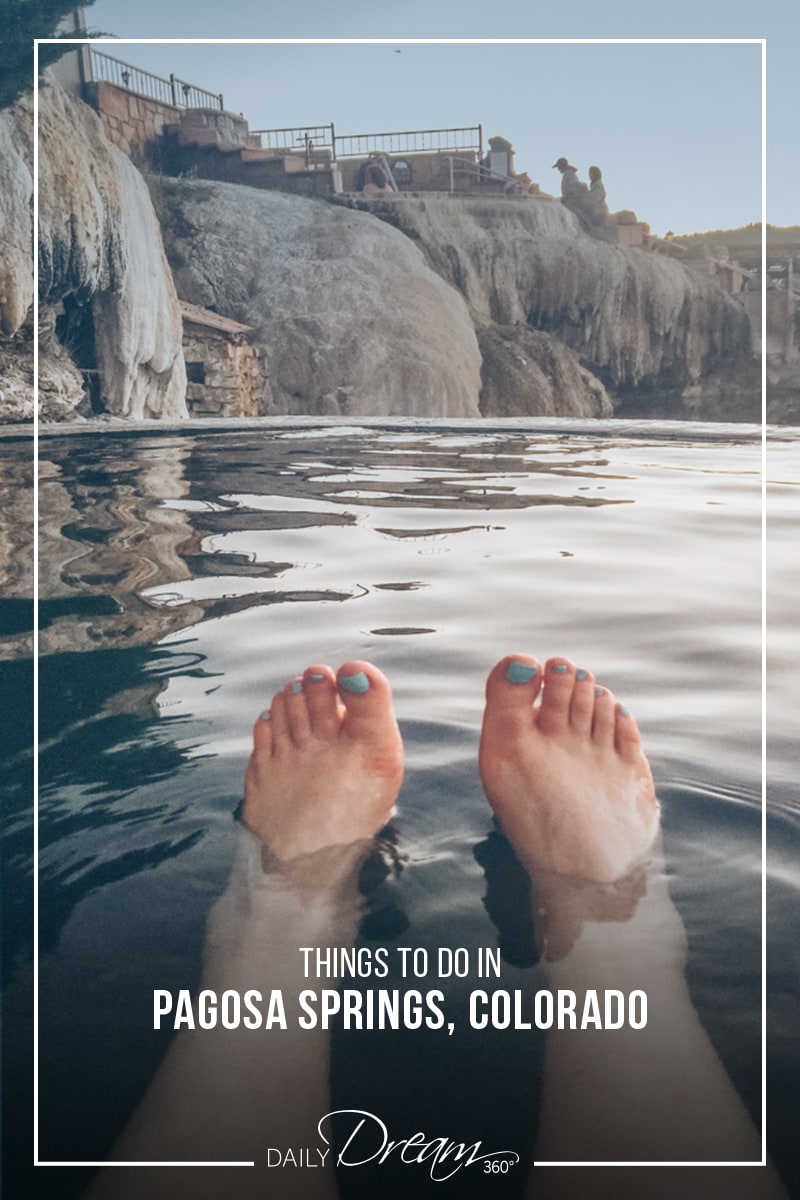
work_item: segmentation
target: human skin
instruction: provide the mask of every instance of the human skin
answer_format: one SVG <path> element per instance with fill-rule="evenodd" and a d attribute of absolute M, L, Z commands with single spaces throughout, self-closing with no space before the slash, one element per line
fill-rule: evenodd
<path fill-rule="evenodd" d="M 350 661 L 335 674 L 328 666 L 313 665 L 279 692 L 255 724 L 253 750 L 246 773 L 243 827 L 230 883 L 209 917 L 201 988 L 217 992 L 280 989 L 287 1003 L 287 1028 L 181 1030 L 110 1157 L 112 1162 L 255 1162 L 255 1167 L 107 1167 L 94 1180 L 85 1200 L 208 1200 L 235 1195 L 236 1200 L 334 1200 L 337 1194 L 332 1152 L 314 1168 L 268 1168 L 267 1147 L 300 1149 L 320 1145 L 316 1122 L 330 1110 L 328 1030 L 300 1028 L 290 1005 L 308 984 L 299 947 L 347 947 L 354 942 L 360 917 L 359 868 L 392 811 L 403 776 L 403 753 L 387 680 L 371 663 Z M 331 976 L 324 985 L 335 989 L 338 980 Z"/>
<path fill-rule="evenodd" d="M 659 809 L 635 720 L 590 675 L 565 659 L 552 659 L 543 670 L 533 657 L 518 654 L 502 660 L 489 676 L 479 761 L 487 797 L 531 878 L 534 924 L 553 989 L 644 989 L 649 999 L 649 1022 L 645 1030 L 566 1030 L 549 1034 L 534 1159 L 540 1162 L 759 1161 L 761 1148 L 755 1131 L 701 1025 L 685 983 L 685 932 L 669 897 L 658 847 Z M 241 845 L 228 888 L 209 919 L 202 987 L 218 991 L 274 987 L 293 997 L 307 985 L 298 946 L 351 946 L 360 916 L 357 874 L 376 834 L 390 817 L 402 777 L 402 748 L 387 681 L 375 667 L 357 660 L 338 670 L 313 665 L 276 695 L 254 727 L 254 746 L 246 776 Z M 319 1168 L 270 1170 L 264 1164 L 264 1148 L 318 1145 L 317 1119 L 329 1110 L 329 1034 L 322 1029 L 301 1030 L 291 1020 L 287 1029 L 181 1031 L 114 1151 L 113 1161 L 257 1160 L 252 1168 L 107 1168 L 94 1183 L 88 1200 L 237 1196 L 237 1200 L 336 1200 L 332 1153 Z M 605 1197 L 785 1197 L 773 1170 L 539 1167 L 532 1173 L 529 1192 L 539 1200 Z"/>
<path fill-rule="evenodd" d="M 681 920 L 670 899 L 660 850 L 658 801 L 634 717 L 589 673 L 565 658 L 552 658 L 543 667 L 528 655 L 511 655 L 499 662 L 489 676 L 479 759 L 486 796 L 531 880 L 533 922 L 549 987 L 582 993 L 587 989 L 644 990 L 649 1001 L 645 1028 L 551 1030 L 546 1045 L 542 1103 L 534 1150 L 534 1163 L 761 1163 L 760 1138 L 702 1026 L 685 982 L 686 938 Z M 528 1192 L 539 1200 L 610 1197 L 786 1197 L 772 1167 L 669 1168 L 540 1166 L 532 1171 Z"/>
<path fill-rule="evenodd" d="M 375 666 L 359 660 L 342 665 L 336 677 L 329 666 L 313 665 L 274 696 L 268 712 L 261 716 L 254 727 L 254 748 L 246 772 L 243 820 L 279 860 L 287 862 L 330 846 L 346 845 L 372 838 L 389 817 L 402 780 L 403 748 L 392 709 L 389 682 Z"/>

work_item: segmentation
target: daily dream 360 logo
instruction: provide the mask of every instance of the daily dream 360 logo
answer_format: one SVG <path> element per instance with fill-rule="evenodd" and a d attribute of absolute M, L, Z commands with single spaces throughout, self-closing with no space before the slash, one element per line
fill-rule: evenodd
<path fill-rule="evenodd" d="M 446 1181 L 465 1168 L 478 1165 L 484 1174 L 505 1174 L 520 1161 L 517 1152 L 506 1150 L 484 1151 L 481 1141 L 468 1145 L 452 1141 L 445 1137 L 433 1137 L 421 1131 L 397 1140 L 390 1138 L 388 1128 L 380 1118 L 365 1110 L 335 1110 L 323 1116 L 318 1123 L 319 1135 L 326 1148 L 302 1147 L 285 1150 L 274 1147 L 267 1148 L 267 1167 L 324 1167 L 331 1152 L 331 1142 L 325 1131 L 326 1123 L 336 1117 L 344 1134 L 334 1162 L 337 1167 L 357 1167 L 372 1163 L 383 1166 L 391 1159 L 410 1165 L 427 1166 L 432 1181 Z"/>

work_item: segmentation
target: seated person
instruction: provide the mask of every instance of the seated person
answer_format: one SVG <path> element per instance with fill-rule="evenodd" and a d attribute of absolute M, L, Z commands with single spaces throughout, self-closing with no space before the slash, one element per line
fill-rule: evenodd
<path fill-rule="evenodd" d="M 365 181 L 362 188 L 362 194 L 370 196 L 391 194 L 392 190 L 387 177 L 386 173 L 381 166 L 376 163 L 372 163 L 366 165 L 365 176 Z"/>
<path fill-rule="evenodd" d="M 588 196 L 589 204 L 588 209 L 590 214 L 597 218 L 608 216 L 608 207 L 606 201 L 606 190 L 603 183 L 601 169 L 597 166 L 590 166 L 589 171 L 590 182 Z"/>
<path fill-rule="evenodd" d="M 553 165 L 554 169 L 558 169 L 562 175 L 561 186 L 561 196 L 563 204 L 579 206 L 586 197 L 588 193 L 587 185 L 578 179 L 577 169 L 569 163 L 566 158 L 560 157 Z"/>

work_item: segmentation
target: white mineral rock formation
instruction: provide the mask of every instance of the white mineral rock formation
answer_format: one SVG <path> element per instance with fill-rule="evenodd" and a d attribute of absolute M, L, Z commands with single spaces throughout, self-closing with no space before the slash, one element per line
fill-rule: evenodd
<path fill-rule="evenodd" d="M 592 417 L 613 415 L 613 404 L 600 380 L 581 364 L 577 354 L 555 338 L 521 324 L 506 325 L 491 323 L 478 328 L 478 338 L 483 358 L 480 408 L 483 416 L 509 417 L 522 415 Z"/>
<path fill-rule="evenodd" d="M 538 357 L 529 330 L 547 334 L 573 353 L 616 392 L 643 387 L 683 392 L 732 367 L 749 362 L 751 350 L 749 326 L 744 309 L 711 278 L 665 256 L 608 244 L 586 233 L 575 215 L 556 201 L 533 198 L 517 201 L 399 197 L 382 203 L 375 209 L 420 244 L 433 268 L 463 293 L 478 330 L 492 331 L 492 341 L 512 339 L 514 329 L 520 334 L 520 358 Z M 541 341 L 543 373 L 552 377 L 553 348 Z"/>
<path fill-rule="evenodd" d="M 33 301 L 33 267 L 31 259 L 31 210 L 33 183 L 30 165 L 32 161 L 31 127 L 22 117 L 23 109 L 21 104 L 17 109 L 0 113 L 0 330 L 10 336 L 20 328 Z"/>
<path fill-rule="evenodd" d="M 92 110 L 54 84 L 39 88 L 39 293 L 41 308 L 58 311 L 65 301 L 73 305 L 91 304 L 104 408 L 110 413 L 135 419 L 143 417 L 178 418 L 186 415 L 181 319 L 174 287 L 163 251 L 160 232 L 144 180 L 128 159 L 106 140 L 99 120 Z M 0 196 L 0 239 L 4 263 L 0 274 L 0 317 L 5 334 L 15 333 L 25 319 L 30 303 L 32 97 L 27 97 L 0 115 Z M 68 412 L 82 397 L 65 389 L 59 405 Z M 65 374 L 57 372 L 62 389 Z"/>
<path fill-rule="evenodd" d="M 721 373 L 750 357 L 749 329 L 744 311 L 712 280 L 667 257 L 612 245 L 586 234 L 574 214 L 555 201 L 401 196 L 352 208 L 215 182 L 172 181 L 162 185 L 168 248 L 182 296 L 255 326 L 269 369 L 275 411 L 346 414 L 605 416 L 614 408 L 607 390 L 620 397 L 640 389 L 696 397 L 710 380 L 710 392 L 719 395 Z"/>
<path fill-rule="evenodd" d="M 668 396 L 690 415 L 725 419 L 730 413 L 731 382 L 753 365 L 746 312 L 710 277 L 669 257 L 610 244 L 588 234 L 573 213 L 552 199 L 396 197 L 367 202 L 352 198 L 336 204 L 226 183 L 184 179 L 157 181 L 157 205 L 180 296 L 252 326 L 267 372 L 264 412 L 429 417 L 548 415 L 607 416 L 618 401 Z M 48 418 L 71 412 L 84 396 L 72 336 L 86 349 L 88 327 L 95 348 L 105 411 L 128 418 L 186 416 L 180 314 L 152 203 L 142 176 L 105 138 L 97 115 L 53 84 L 40 89 L 40 329 L 42 413 Z M 0 323 L 5 340 L 0 349 L 0 419 L 26 416 L 25 383 L 31 364 L 9 342 L 30 308 L 31 99 L 0 115 Z"/>
<path fill-rule="evenodd" d="M 435 417 L 478 417 L 481 358 L 473 325 L 462 296 L 429 268 L 419 248 L 408 238 L 373 217 L 318 201 L 228 184 L 180 180 L 163 185 L 164 202 L 170 210 L 167 239 L 180 296 L 256 327 L 254 336 L 267 361 L 274 412 Z"/>

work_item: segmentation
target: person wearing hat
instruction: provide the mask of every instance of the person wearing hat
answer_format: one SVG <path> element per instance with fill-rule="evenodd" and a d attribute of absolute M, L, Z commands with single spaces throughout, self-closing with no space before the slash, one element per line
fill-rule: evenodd
<path fill-rule="evenodd" d="M 587 186 L 578 179 L 576 168 L 570 164 L 566 158 L 560 157 L 553 165 L 553 169 L 558 169 L 561 174 L 561 192 L 562 200 L 567 203 L 571 200 L 581 197 L 587 193 Z"/>

